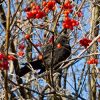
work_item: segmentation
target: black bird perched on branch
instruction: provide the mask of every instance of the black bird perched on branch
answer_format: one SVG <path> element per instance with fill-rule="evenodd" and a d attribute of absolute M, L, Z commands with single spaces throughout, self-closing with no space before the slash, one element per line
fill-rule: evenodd
<path fill-rule="evenodd" d="M 70 48 L 68 36 L 64 35 L 62 35 L 60 36 L 54 41 L 54 48 L 52 48 L 53 46 L 50 44 L 49 44 L 46 46 L 42 47 L 43 60 L 40 60 L 38 59 L 28 63 L 27 64 L 26 62 L 24 67 L 20 69 L 19 76 L 20 77 L 24 76 L 25 74 L 31 71 L 32 70 L 28 67 L 31 65 L 34 70 L 36 70 L 40 69 L 40 72 L 37 74 L 40 74 L 44 72 L 48 69 L 50 68 L 51 65 L 53 65 L 53 69 L 55 70 L 61 65 L 57 66 L 57 64 L 61 62 L 70 56 L 71 50 L 71 46 Z M 61 44 L 61 48 L 57 48 L 57 44 L 59 43 Z M 51 60 L 52 58 L 53 57 L 53 61 Z M 48 67 L 49 67 L 49 68 L 45 68 Z M 52 55 L 53 52 L 53 56 Z"/>

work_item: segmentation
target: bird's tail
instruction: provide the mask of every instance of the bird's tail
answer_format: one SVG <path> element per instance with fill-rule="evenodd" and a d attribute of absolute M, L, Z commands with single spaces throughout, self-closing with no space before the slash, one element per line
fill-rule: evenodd
<path fill-rule="evenodd" d="M 21 77 L 28 73 L 28 72 L 32 71 L 32 67 L 34 70 L 39 70 L 39 69 L 41 70 L 37 73 L 39 74 L 43 73 L 45 71 L 45 67 L 43 65 L 41 60 L 35 60 L 35 61 L 23 64 L 26 65 L 20 69 L 19 73 L 19 77 Z"/>

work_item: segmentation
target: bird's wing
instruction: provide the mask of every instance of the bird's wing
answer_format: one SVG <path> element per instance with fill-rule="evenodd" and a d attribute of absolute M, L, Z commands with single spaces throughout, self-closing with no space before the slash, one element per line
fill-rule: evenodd
<path fill-rule="evenodd" d="M 57 48 L 55 44 L 54 49 L 53 53 L 54 51 L 53 56 L 53 65 L 55 65 L 69 57 L 70 53 L 71 53 L 71 49 L 69 45 L 63 46 L 61 48 Z M 44 61 L 45 61 L 46 65 L 50 67 L 51 63 L 52 55 L 52 46 L 50 45 L 48 45 L 45 49 L 43 53 Z"/>

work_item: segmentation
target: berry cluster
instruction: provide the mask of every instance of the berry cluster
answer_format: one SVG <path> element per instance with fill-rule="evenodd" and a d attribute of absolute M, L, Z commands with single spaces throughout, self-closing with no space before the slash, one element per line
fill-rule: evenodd
<path fill-rule="evenodd" d="M 71 14 L 73 10 L 72 11 L 73 6 L 69 0 L 68 1 L 67 0 L 63 6 L 62 5 L 63 11 L 63 15 L 64 13 L 65 18 L 62 25 L 63 25 L 64 28 L 67 29 L 73 30 L 74 27 L 79 25 L 79 22 L 74 19 L 70 18 L 69 15 L 70 14 Z"/>
<path fill-rule="evenodd" d="M 93 58 L 90 58 L 87 62 L 87 64 L 98 64 L 98 59 L 96 59 L 92 57 Z"/>
<path fill-rule="evenodd" d="M 64 11 L 64 15 L 67 16 L 71 13 L 72 13 L 73 10 L 72 9 L 73 7 L 70 1 L 69 1 L 65 2 L 65 3 L 62 7 Z"/>
<path fill-rule="evenodd" d="M 56 2 L 53 0 L 49 0 L 48 2 L 44 1 L 43 2 L 44 11 L 47 13 L 51 10 L 55 10 L 55 6 Z"/>
<path fill-rule="evenodd" d="M 68 17 L 66 17 L 63 22 L 63 27 L 66 29 L 74 30 L 73 29 L 74 26 L 78 26 L 79 25 L 78 21 L 75 20 Z"/>
<path fill-rule="evenodd" d="M 89 39 L 85 37 L 83 38 L 79 41 L 81 46 L 84 46 L 86 49 L 92 41 L 92 40 Z"/>
<path fill-rule="evenodd" d="M 24 11 L 26 12 L 27 16 L 28 19 L 32 18 L 36 19 L 35 18 L 39 19 L 40 17 L 41 19 L 46 16 L 46 14 L 50 11 L 51 11 L 55 10 L 57 1 L 55 0 L 50 0 L 46 1 L 43 1 L 42 6 L 43 7 L 41 7 L 35 3 L 31 3 L 30 7 L 25 8 Z M 72 14 L 73 10 L 73 6 L 70 0 L 66 0 L 66 2 L 62 5 L 61 6 L 61 7 L 63 11 L 63 13 L 65 17 L 62 24 L 65 29 L 68 29 L 73 30 L 74 27 L 79 25 L 79 22 L 74 19 L 73 19 L 68 15 Z M 80 17 L 82 15 L 80 11 L 79 13 L 76 14 Z"/>
<path fill-rule="evenodd" d="M 12 55 L 8 55 L 8 57 L 4 54 L 0 52 L 0 69 L 3 70 L 8 70 L 9 66 L 8 68 L 8 60 L 15 60 L 15 57 Z"/>
<path fill-rule="evenodd" d="M 44 11 L 41 10 L 40 6 L 35 4 L 36 3 L 32 3 L 29 8 L 25 8 L 24 12 L 25 11 L 26 11 L 27 17 L 28 19 L 32 18 L 36 19 L 34 18 L 40 19 L 38 18 L 42 18 L 46 15 Z"/>
<path fill-rule="evenodd" d="M 34 18 L 34 19 L 38 18 L 36 19 L 41 19 L 47 15 L 45 14 L 52 10 L 55 10 L 55 4 L 56 4 L 55 0 L 50 0 L 47 2 L 45 1 L 44 0 L 42 5 L 43 7 L 41 10 L 40 6 L 33 2 L 34 3 L 31 3 L 30 7 L 27 7 L 23 10 L 26 12 L 28 20 L 29 19 Z"/>

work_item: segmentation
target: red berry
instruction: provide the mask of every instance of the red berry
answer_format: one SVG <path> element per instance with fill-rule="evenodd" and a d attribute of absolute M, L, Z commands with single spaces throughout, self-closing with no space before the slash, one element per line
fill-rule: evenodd
<path fill-rule="evenodd" d="M 21 57 L 25 54 L 24 53 L 23 51 L 20 51 L 16 54 L 19 54 L 17 55 Z"/>
<path fill-rule="evenodd" d="M 78 17 L 82 17 L 83 15 L 84 14 L 80 11 L 76 13 L 78 16 Z"/>
<path fill-rule="evenodd" d="M 48 13 L 49 12 L 49 8 L 44 8 L 45 13 Z"/>
<path fill-rule="evenodd" d="M 37 6 L 36 5 L 33 1 L 30 6 L 31 7 Z"/>
<path fill-rule="evenodd" d="M 36 13 L 36 18 L 39 18 L 37 19 L 42 18 L 45 16 L 45 13 L 42 11 L 38 11 L 37 15 Z"/>
<path fill-rule="evenodd" d="M 23 44 L 19 44 L 19 49 L 23 50 L 25 47 L 25 45 Z"/>
<path fill-rule="evenodd" d="M 39 60 L 42 60 L 43 58 L 44 57 L 40 54 L 38 57 Z"/>
<path fill-rule="evenodd" d="M 25 37 L 25 39 L 29 39 L 30 38 L 30 34 L 26 34 Z"/>
<path fill-rule="evenodd" d="M 71 9 L 67 9 L 64 11 L 64 15 L 67 16 L 73 11 Z"/>
<path fill-rule="evenodd" d="M 58 50 L 59 49 L 63 46 L 59 43 L 57 45 Z"/>
<path fill-rule="evenodd" d="M 90 59 L 88 62 L 87 60 L 87 64 L 91 64 L 91 63 Z"/>
<path fill-rule="evenodd" d="M 40 6 L 36 5 L 35 8 L 36 10 L 40 10 Z"/>
<path fill-rule="evenodd" d="M 8 60 L 15 60 L 15 57 L 12 55 L 8 55 Z"/>
<path fill-rule="evenodd" d="M 78 20 L 77 22 L 76 20 L 76 26 L 80 25 L 79 24 Z"/>
<path fill-rule="evenodd" d="M 34 17 L 34 16 L 32 12 L 32 11 L 28 12 L 27 13 L 27 18 L 29 19 Z"/>
<path fill-rule="evenodd" d="M 46 6 L 47 2 L 45 1 L 43 1 L 42 5 L 45 6 Z"/>

